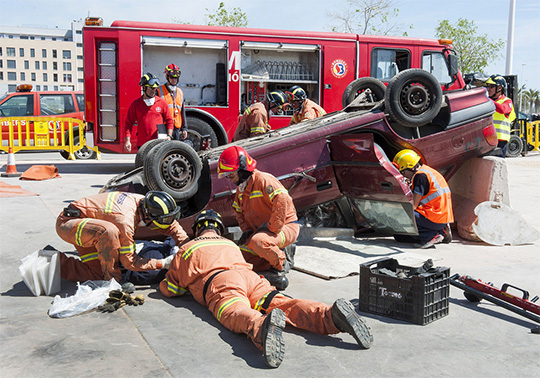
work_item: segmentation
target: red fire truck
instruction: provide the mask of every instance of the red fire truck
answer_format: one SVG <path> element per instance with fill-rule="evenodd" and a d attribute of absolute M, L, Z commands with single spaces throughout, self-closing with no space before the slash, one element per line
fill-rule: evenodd
<path fill-rule="evenodd" d="M 299 85 L 305 89 L 309 98 L 322 105 L 327 112 L 340 111 L 362 88 L 362 80 L 357 78 L 372 77 L 386 83 L 399 72 L 409 68 L 421 68 L 433 73 L 445 89 L 457 89 L 465 86 L 457 67 L 457 57 L 452 54 L 447 41 L 437 40 L 335 33 L 273 30 L 124 21 L 115 21 L 108 27 L 89 24 L 83 28 L 85 80 L 85 117 L 95 145 L 104 150 L 121 153 L 123 149 L 124 124 L 129 104 L 140 95 L 139 78 L 148 71 L 156 75 L 165 83 L 164 66 L 173 63 L 181 67 L 179 86 L 184 92 L 190 137 L 196 146 L 201 136 L 209 135 L 212 147 L 229 143 L 238 124 L 239 116 L 248 105 L 263 99 L 266 92 L 277 89 L 286 90 L 293 85 Z M 270 124 L 273 130 L 288 125 L 291 113 L 287 113 L 270 118 Z"/>

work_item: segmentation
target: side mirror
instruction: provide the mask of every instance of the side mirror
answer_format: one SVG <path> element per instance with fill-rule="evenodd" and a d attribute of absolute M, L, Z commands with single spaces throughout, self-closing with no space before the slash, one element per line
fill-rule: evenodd
<path fill-rule="evenodd" d="M 449 76 L 453 78 L 458 74 L 458 59 L 456 55 L 454 54 L 450 54 L 448 55 L 449 67 Z"/>

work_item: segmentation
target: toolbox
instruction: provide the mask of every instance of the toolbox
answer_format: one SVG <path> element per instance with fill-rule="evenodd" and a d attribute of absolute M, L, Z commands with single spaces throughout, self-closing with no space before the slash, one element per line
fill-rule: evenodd
<path fill-rule="evenodd" d="M 391 258 L 384 258 L 360 265 L 359 310 L 421 325 L 428 324 L 449 314 L 450 268 L 444 267 L 432 267 L 426 270 L 418 268 L 399 265 L 398 260 Z"/>

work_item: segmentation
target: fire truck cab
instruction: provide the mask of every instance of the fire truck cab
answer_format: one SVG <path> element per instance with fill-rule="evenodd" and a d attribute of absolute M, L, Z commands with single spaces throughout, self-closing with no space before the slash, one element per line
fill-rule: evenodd
<path fill-rule="evenodd" d="M 241 114 L 250 104 L 262 100 L 267 92 L 278 89 L 286 91 L 293 85 L 300 85 L 307 93 L 309 98 L 318 103 L 328 112 L 340 110 L 347 101 L 345 94 L 354 96 L 359 90 L 354 83 L 357 78 L 372 77 L 386 83 L 399 72 L 409 68 L 421 68 L 433 73 L 445 90 L 463 88 L 465 84 L 458 71 L 455 58 L 446 42 L 436 40 L 320 32 L 289 31 L 125 21 L 114 21 L 109 28 L 98 25 L 85 26 L 83 30 L 85 78 L 85 115 L 89 130 L 93 132 L 94 144 L 104 150 L 123 153 L 124 123 L 130 103 L 140 95 L 139 78 L 147 71 L 156 75 L 165 83 L 164 68 L 172 62 L 180 67 L 181 73 L 178 84 L 184 94 L 189 134 L 196 148 L 200 145 L 201 136 L 209 136 L 211 147 L 226 144 L 232 139 Z M 288 125 L 293 112 L 287 111 L 281 115 L 272 116 L 269 122 L 272 129 L 277 129 Z"/>

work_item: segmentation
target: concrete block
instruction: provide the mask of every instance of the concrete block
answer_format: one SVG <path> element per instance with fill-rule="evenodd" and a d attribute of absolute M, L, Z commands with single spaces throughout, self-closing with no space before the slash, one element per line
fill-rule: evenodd
<path fill-rule="evenodd" d="M 475 233 L 472 226 L 475 222 L 477 218 L 474 212 L 475 207 L 479 204 L 486 201 L 497 201 L 510 206 L 510 202 L 508 184 L 508 173 L 505 159 L 491 156 L 480 158 L 475 158 L 471 159 L 464 164 L 448 182 L 452 194 L 453 208 L 455 221 L 454 228 L 456 228 L 460 237 L 467 240 L 480 242 L 482 241 Z"/>

